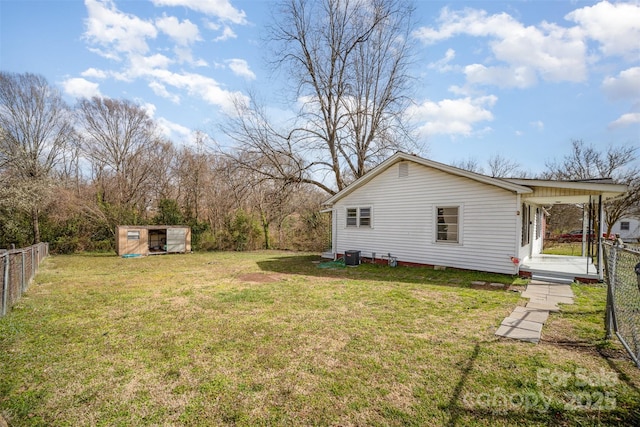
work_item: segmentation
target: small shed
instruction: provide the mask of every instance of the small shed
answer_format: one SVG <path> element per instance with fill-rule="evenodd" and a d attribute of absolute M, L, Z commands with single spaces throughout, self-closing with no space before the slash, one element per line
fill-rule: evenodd
<path fill-rule="evenodd" d="M 116 227 L 116 253 L 120 256 L 142 256 L 175 253 L 186 253 L 191 252 L 191 229 L 187 226 L 125 226 L 124 225 Z"/>

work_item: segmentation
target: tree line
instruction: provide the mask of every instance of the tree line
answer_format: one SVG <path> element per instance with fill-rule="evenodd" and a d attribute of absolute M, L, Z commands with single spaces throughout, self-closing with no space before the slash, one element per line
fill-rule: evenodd
<path fill-rule="evenodd" d="M 50 86 L 42 76 L 31 74 L 16 74 L 1 72 L 0 80 L 0 246 L 16 245 L 21 246 L 42 240 L 50 242 L 54 251 L 65 252 L 80 250 L 109 250 L 113 248 L 115 227 L 122 224 L 187 224 L 193 228 L 194 247 L 202 249 L 243 249 L 270 248 L 322 250 L 327 243 L 328 235 L 327 220 L 319 214 L 319 204 L 325 196 L 319 191 L 301 183 L 297 185 L 265 180 L 238 166 L 229 155 L 211 150 L 204 133 L 197 134 L 195 144 L 179 147 L 162 137 L 156 124 L 142 107 L 129 101 L 104 98 L 80 99 L 74 108 L 67 106 L 56 89 Z"/>
<path fill-rule="evenodd" d="M 193 246 L 198 249 L 243 249 L 270 248 L 320 250 L 329 246 L 330 217 L 319 213 L 322 200 L 342 189 L 398 150 L 421 152 L 405 113 L 411 101 L 411 82 L 413 7 L 404 0 L 284 0 L 279 3 L 267 33 L 272 69 L 286 77 L 290 108 L 297 112 L 291 120 L 273 119 L 257 93 L 235 99 L 235 112 L 218 126 L 231 147 L 222 150 L 208 134 L 198 131 L 193 144 L 179 146 L 162 136 L 157 125 L 142 106 L 125 99 L 95 98 L 78 100 L 73 107 L 66 105 L 59 92 L 38 74 L 0 72 L 0 247 L 15 244 L 20 246 L 46 239 L 57 252 L 112 249 L 116 225 L 183 224 L 192 226 Z M 638 167 L 633 167 L 638 147 L 611 147 L 601 151 L 580 141 L 573 141 L 570 154 L 560 161 L 550 161 L 540 178 L 567 179 L 590 179 L 610 177 L 631 187 L 626 198 L 609 203 L 606 209 L 609 228 L 620 217 L 639 214 L 640 188 Z M 515 162 L 497 155 L 488 161 L 488 175 L 499 177 L 529 175 Z M 453 165 L 484 174 L 477 161 L 467 160 Z"/>

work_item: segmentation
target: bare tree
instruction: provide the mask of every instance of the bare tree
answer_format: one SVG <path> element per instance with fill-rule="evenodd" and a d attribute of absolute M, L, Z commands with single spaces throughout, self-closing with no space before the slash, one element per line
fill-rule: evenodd
<path fill-rule="evenodd" d="M 451 166 L 457 167 L 457 168 L 461 169 L 480 174 L 484 174 L 484 170 L 476 158 L 470 157 L 470 158 L 452 163 Z"/>
<path fill-rule="evenodd" d="M 498 154 L 497 154 L 489 158 L 488 163 L 490 176 L 503 178 L 507 177 L 511 177 L 515 175 L 522 175 L 522 172 L 520 170 L 520 165 L 518 162 L 505 158 Z"/>
<path fill-rule="evenodd" d="M 285 0 L 280 4 L 268 37 L 274 52 L 272 65 L 290 77 L 294 91 L 295 102 L 301 105 L 295 123 L 287 125 L 285 130 L 278 128 L 253 98 L 251 105 L 237 104 L 237 114 L 223 130 L 236 142 L 243 156 L 250 154 L 260 155 L 272 164 L 267 168 L 261 161 L 262 168 L 259 172 L 272 179 L 288 182 L 311 183 L 331 194 L 342 189 L 351 181 L 360 177 L 389 154 L 410 144 L 403 114 L 408 102 L 406 94 L 408 87 L 409 44 L 413 7 L 401 0 Z M 254 161 L 243 165 L 248 168 Z"/>
<path fill-rule="evenodd" d="M 573 140 L 572 145 L 572 151 L 560 161 L 547 162 L 547 170 L 543 176 L 549 179 L 580 180 L 601 179 L 611 178 L 616 182 L 628 185 L 629 190 L 624 197 L 610 201 L 605 204 L 605 211 L 607 227 L 607 234 L 610 234 L 614 223 L 626 216 L 634 215 L 640 205 L 640 168 L 634 165 L 637 159 L 636 155 L 638 147 L 609 146 L 606 151 L 600 151 L 591 145 L 587 145 L 581 140 Z"/>
<path fill-rule="evenodd" d="M 74 137 L 74 130 L 70 120 L 68 107 L 63 101 L 58 91 L 51 87 L 43 76 L 29 73 L 21 74 L 0 72 L 0 156 L 0 169 L 4 169 L 11 182 L 11 192 L 3 195 L 2 199 L 6 202 L 16 201 L 30 213 L 34 242 L 40 242 L 39 215 L 50 194 L 52 188 L 48 181 L 52 172 L 61 161 L 66 146 Z"/>
<path fill-rule="evenodd" d="M 155 124 L 142 107 L 129 101 L 95 97 L 80 100 L 77 109 L 84 133 L 84 152 L 90 161 L 100 200 L 118 208 L 121 213 L 130 210 L 143 211 L 148 203 L 148 195 L 153 169 L 167 167 L 162 160 L 163 142 L 158 136 Z M 118 222 L 120 213 L 111 220 Z"/>

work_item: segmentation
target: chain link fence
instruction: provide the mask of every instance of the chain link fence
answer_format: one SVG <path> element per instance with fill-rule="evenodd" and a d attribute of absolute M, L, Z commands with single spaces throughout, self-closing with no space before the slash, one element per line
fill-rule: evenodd
<path fill-rule="evenodd" d="M 603 245 L 605 258 L 605 281 L 607 285 L 607 297 L 606 318 L 605 322 L 607 338 L 611 337 L 612 331 L 617 336 L 636 364 L 640 369 L 640 248 L 618 246 L 608 242 Z"/>
<path fill-rule="evenodd" d="M 4 316 L 16 302 L 20 299 L 22 295 L 28 288 L 38 269 L 39 264 L 44 258 L 48 256 L 49 250 L 48 243 L 40 243 L 29 247 L 16 250 L 0 250 L 0 266 L 1 296 L 0 317 Z"/>

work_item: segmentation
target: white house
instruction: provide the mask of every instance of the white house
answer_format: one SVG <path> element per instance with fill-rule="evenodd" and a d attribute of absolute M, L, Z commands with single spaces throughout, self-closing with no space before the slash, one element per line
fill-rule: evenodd
<path fill-rule="evenodd" d="M 544 206 L 556 203 L 592 203 L 623 194 L 627 186 L 598 182 L 567 182 L 494 178 L 460 169 L 399 151 L 346 188 L 324 202 L 325 210 L 332 213 L 332 241 L 331 256 L 340 257 L 347 251 L 360 251 L 363 258 L 394 258 L 398 263 L 440 266 L 509 274 L 517 274 L 525 261 L 542 252 L 544 233 Z"/>
<path fill-rule="evenodd" d="M 618 221 L 613 225 L 612 230 L 612 234 L 619 235 L 621 239 L 625 242 L 640 242 L 640 218 L 624 218 Z"/>

